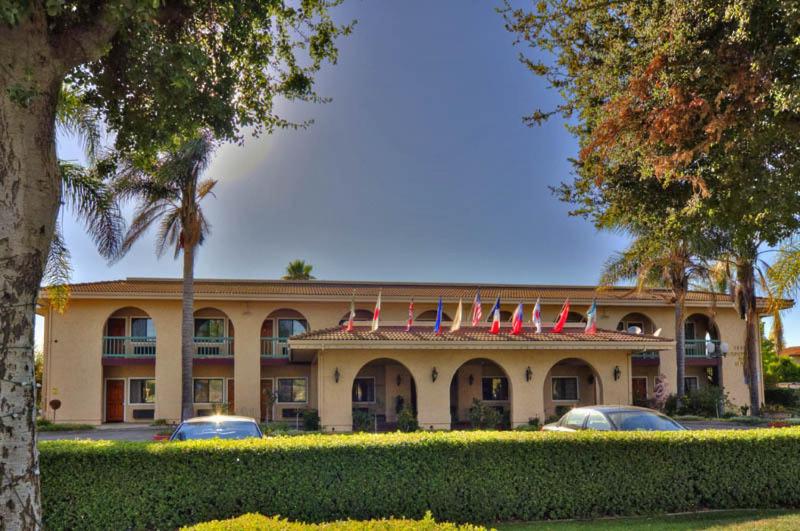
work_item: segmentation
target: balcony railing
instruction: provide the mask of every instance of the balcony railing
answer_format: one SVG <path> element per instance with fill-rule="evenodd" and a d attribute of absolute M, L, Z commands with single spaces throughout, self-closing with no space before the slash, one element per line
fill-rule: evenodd
<path fill-rule="evenodd" d="M 195 357 L 206 358 L 219 358 L 232 357 L 234 354 L 234 337 L 194 337 L 195 349 Z"/>
<path fill-rule="evenodd" d="M 289 350 L 287 338 L 273 337 L 261 337 L 261 356 L 265 358 L 285 359 L 289 357 Z"/>
<path fill-rule="evenodd" d="M 111 336 L 103 336 L 103 356 L 108 357 L 117 357 L 121 358 L 128 357 L 154 357 L 156 353 L 156 337 Z"/>
<path fill-rule="evenodd" d="M 658 351 L 644 351 L 634 354 L 633 357 L 634 359 L 645 360 L 653 360 L 651 359 L 659 360 L 660 356 Z"/>
<path fill-rule="evenodd" d="M 687 339 L 685 342 L 685 346 L 684 350 L 686 358 L 713 358 L 720 357 L 724 354 L 721 353 L 719 340 L 691 339 Z M 707 343 L 713 344 L 713 352 L 709 352 L 709 349 Z"/>

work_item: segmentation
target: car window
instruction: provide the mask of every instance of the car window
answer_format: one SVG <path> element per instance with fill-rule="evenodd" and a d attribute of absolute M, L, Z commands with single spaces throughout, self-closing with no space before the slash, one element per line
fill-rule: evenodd
<path fill-rule="evenodd" d="M 593 411 L 589 413 L 586 425 L 586 430 L 606 431 L 610 431 L 612 428 L 610 424 L 603 414 L 597 411 Z"/>
<path fill-rule="evenodd" d="M 234 421 L 230 421 L 216 422 L 210 421 L 208 422 L 201 422 L 185 423 L 181 425 L 173 436 L 173 440 L 179 441 L 205 439 L 219 438 L 224 439 L 241 439 L 251 437 L 262 437 L 256 424 L 252 422 Z"/>
<path fill-rule="evenodd" d="M 609 420 L 621 431 L 678 431 L 683 429 L 679 424 L 666 416 L 646 411 L 616 411 L 608 414 Z"/>
<path fill-rule="evenodd" d="M 582 429 L 585 418 L 586 419 L 588 412 L 587 410 L 575 409 L 567 413 L 562 419 L 560 426 L 575 429 Z"/>

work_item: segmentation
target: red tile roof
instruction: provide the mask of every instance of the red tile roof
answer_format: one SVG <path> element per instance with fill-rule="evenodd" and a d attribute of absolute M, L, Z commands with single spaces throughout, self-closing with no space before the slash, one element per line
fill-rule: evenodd
<path fill-rule="evenodd" d="M 793 346 L 791 347 L 786 347 L 779 353 L 784 356 L 796 357 L 800 356 L 800 346 Z"/>

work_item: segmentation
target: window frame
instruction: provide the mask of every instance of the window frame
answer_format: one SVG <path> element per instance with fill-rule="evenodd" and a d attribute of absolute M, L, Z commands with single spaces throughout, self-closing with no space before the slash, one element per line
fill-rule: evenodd
<path fill-rule="evenodd" d="M 220 339 L 228 337 L 228 322 L 229 320 L 225 317 L 219 317 L 215 316 L 213 317 L 195 316 L 193 319 L 193 337 L 198 337 L 210 339 Z M 197 324 L 198 319 L 211 321 L 212 320 L 220 320 L 223 322 L 222 329 L 222 336 L 204 336 L 198 335 Z"/>
<path fill-rule="evenodd" d="M 689 386 L 687 384 L 687 380 L 693 380 L 695 381 L 695 385 L 694 390 L 698 390 L 700 389 L 699 382 L 699 377 L 697 376 L 684 376 L 684 392 L 686 393 L 690 392 Z"/>
<path fill-rule="evenodd" d="M 551 401 L 558 403 L 575 403 L 580 401 L 580 379 L 578 376 L 570 375 L 559 375 L 557 376 L 551 376 Z M 556 380 L 562 380 L 571 379 L 576 381 L 575 389 L 576 391 L 574 399 L 563 399 L 555 398 L 555 390 L 554 388 Z"/>
<path fill-rule="evenodd" d="M 501 403 L 510 401 L 511 392 L 510 391 L 510 383 L 508 377 L 504 376 L 481 376 L 481 398 L 483 402 Z M 495 398 L 488 399 L 484 397 L 483 390 L 484 390 L 483 383 L 486 379 L 490 380 L 499 379 L 507 381 L 505 385 L 506 389 L 507 398 L 503 399 L 493 399 Z"/>
<path fill-rule="evenodd" d="M 357 380 L 372 380 L 372 389 L 373 401 L 357 401 L 352 399 L 354 387 L 351 389 L 351 400 L 353 404 L 375 404 L 377 400 L 377 384 L 375 376 L 362 376 L 354 378 L 353 386 L 355 386 Z"/>
<path fill-rule="evenodd" d="M 127 405 L 146 406 L 154 406 L 156 402 L 157 398 L 157 393 L 156 380 L 155 376 L 134 376 L 127 378 Z M 153 394 L 153 402 L 133 402 L 131 394 L 131 386 L 133 381 L 141 381 L 146 381 L 153 380 L 153 387 L 154 389 Z"/>
<path fill-rule="evenodd" d="M 649 397 L 650 392 L 649 385 L 649 378 L 646 376 L 631 376 L 631 380 L 633 384 L 633 379 L 634 380 L 641 379 L 645 380 L 645 398 Z M 631 386 L 631 392 L 632 398 L 636 398 L 633 395 L 633 385 Z"/>
<path fill-rule="evenodd" d="M 273 326 L 275 327 L 274 332 L 277 335 L 273 336 L 282 339 L 288 339 L 288 338 L 298 334 L 308 332 L 310 329 L 308 324 L 308 320 L 304 318 L 286 317 L 273 317 L 275 323 Z M 303 332 L 293 333 L 290 336 L 281 336 L 281 321 L 287 321 L 300 322 L 304 323 L 304 330 Z M 294 324 L 291 329 L 294 332 Z"/>
<path fill-rule="evenodd" d="M 277 404 L 285 404 L 289 405 L 300 404 L 307 404 L 309 400 L 309 392 L 308 377 L 302 376 L 287 376 L 283 377 L 276 377 L 274 385 L 275 385 L 275 390 L 277 394 L 275 402 Z M 303 380 L 305 383 L 305 400 L 301 401 L 282 401 L 280 398 L 280 380 Z"/>
<path fill-rule="evenodd" d="M 193 377 L 192 382 L 192 404 L 209 405 L 217 405 L 226 403 L 226 396 L 227 392 L 226 385 L 226 377 L 223 376 L 215 377 Z M 222 382 L 222 387 L 221 400 L 218 402 L 205 401 L 207 402 L 199 402 L 195 400 L 195 382 L 199 380 L 204 380 L 208 381 L 208 394 L 209 400 L 211 393 L 211 380 L 217 380 Z"/>
<path fill-rule="evenodd" d="M 135 337 L 154 338 L 156 337 L 156 333 L 154 321 L 152 317 L 144 315 L 141 316 L 137 315 L 128 317 L 128 322 L 126 326 L 128 333 L 129 337 Z M 142 336 L 135 336 L 133 333 L 133 322 L 137 319 L 142 319 L 149 320 L 152 324 L 154 334 L 152 336 L 148 335 Z"/>

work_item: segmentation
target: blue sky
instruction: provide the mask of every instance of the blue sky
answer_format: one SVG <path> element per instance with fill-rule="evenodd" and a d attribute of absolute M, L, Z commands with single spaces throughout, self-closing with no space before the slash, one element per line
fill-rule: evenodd
<path fill-rule="evenodd" d="M 290 259 L 301 258 L 313 263 L 317 278 L 333 279 L 595 284 L 604 261 L 627 242 L 622 236 L 596 232 L 589 222 L 567 216 L 568 207 L 552 196 L 548 187 L 571 177 L 568 158 L 576 153 L 576 143 L 558 118 L 539 128 L 524 127 L 521 118 L 535 108 L 555 106 L 559 99 L 517 61 L 519 51 L 495 10 L 499 3 L 475 0 L 425 1 L 380 1 L 348 0 L 338 11 L 341 20 L 359 19 L 353 35 L 341 41 L 339 64 L 326 67 L 318 77 L 318 91 L 333 100 L 325 105 L 281 103 L 280 112 L 293 120 L 315 119 L 309 130 L 284 131 L 220 148 L 206 176 L 220 180 L 214 197 L 203 207 L 213 226 L 211 237 L 198 253 L 196 277 L 279 278 Z M 78 282 L 139 276 L 179 277 L 181 262 L 154 256 L 152 235 L 137 244 L 128 256 L 111 267 L 101 259 L 83 230 L 66 211 L 62 216 Z M 59 153 L 63 158 L 80 159 L 80 148 L 72 138 L 59 137 Z M 800 342 L 794 326 L 800 319 L 791 315 L 787 322 L 787 342 Z"/>

